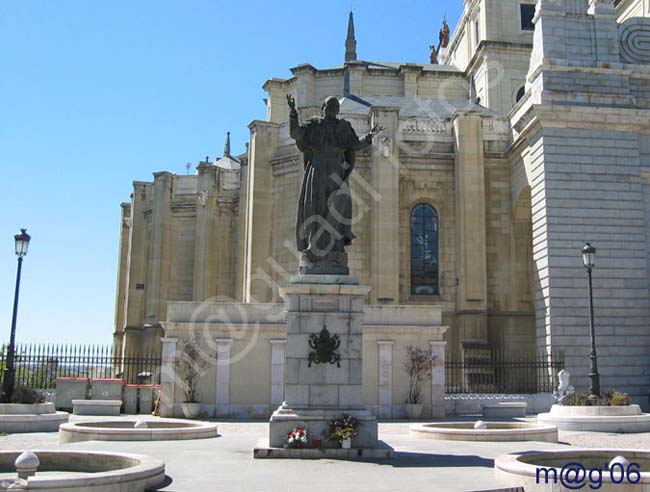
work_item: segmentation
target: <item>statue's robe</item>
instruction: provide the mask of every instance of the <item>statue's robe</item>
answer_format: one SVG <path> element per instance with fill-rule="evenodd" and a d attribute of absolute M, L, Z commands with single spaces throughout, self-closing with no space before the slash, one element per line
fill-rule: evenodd
<path fill-rule="evenodd" d="M 345 246 L 349 245 L 354 238 L 352 231 L 352 204 L 348 181 L 355 164 L 355 151 L 368 144 L 358 138 L 350 123 L 341 119 L 314 118 L 304 125 L 299 124 L 297 115 L 290 117 L 290 134 L 304 156 L 304 171 L 299 198 L 296 228 L 296 239 L 298 251 L 310 253 L 314 257 L 323 257 L 331 252 L 343 252 Z"/>

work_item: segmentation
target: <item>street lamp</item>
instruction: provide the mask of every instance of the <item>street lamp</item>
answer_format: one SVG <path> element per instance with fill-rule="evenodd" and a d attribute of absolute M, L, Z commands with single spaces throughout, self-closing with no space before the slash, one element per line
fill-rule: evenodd
<path fill-rule="evenodd" d="M 15 384 L 15 367 L 14 363 L 15 353 L 15 341 L 17 314 L 22 264 L 23 259 L 27 253 L 31 237 L 27 234 L 26 229 L 21 229 L 21 233 L 15 236 L 15 252 L 18 257 L 18 261 L 14 301 L 10 340 L 9 346 L 7 352 L 6 366 L 3 378 L 2 386 L 3 394 L 2 399 L 6 404 L 11 402 Z"/>
<path fill-rule="evenodd" d="M 582 250 L 583 263 L 588 273 L 589 312 L 590 333 L 591 343 L 590 366 L 589 378 L 590 380 L 590 394 L 589 399 L 595 402 L 600 398 L 600 386 L 597 362 L 597 358 L 595 338 L 595 333 L 593 307 L 592 278 L 592 270 L 595 266 L 595 259 L 596 249 L 588 243 L 586 243 Z"/>

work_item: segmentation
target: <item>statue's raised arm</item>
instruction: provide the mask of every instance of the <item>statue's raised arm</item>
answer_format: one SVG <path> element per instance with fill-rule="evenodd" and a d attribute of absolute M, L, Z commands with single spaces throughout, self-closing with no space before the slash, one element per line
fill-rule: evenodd
<path fill-rule="evenodd" d="M 305 133 L 305 128 L 300 125 L 295 100 L 291 94 L 287 94 L 287 103 L 289 107 L 290 113 L 290 135 L 295 141 L 301 151 L 303 151 L 302 147 Z"/>
<path fill-rule="evenodd" d="M 368 145 L 371 145 L 373 138 L 383 132 L 385 130 L 384 126 L 376 125 L 366 135 L 359 140 L 360 144 L 358 148 L 362 148 Z"/>
<path fill-rule="evenodd" d="M 287 97 L 287 103 L 290 109 L 290 112 L 291 114 L 296 113 L 296 109 L 295 100 L 291 94 L 287 94 L 286 99 Z"/>

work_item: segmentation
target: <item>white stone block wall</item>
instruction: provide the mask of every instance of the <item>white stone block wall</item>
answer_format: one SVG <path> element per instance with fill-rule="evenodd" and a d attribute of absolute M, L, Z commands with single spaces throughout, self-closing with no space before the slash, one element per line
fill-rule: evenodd
<path fill-rule="evenodd" d="M 647 404 L 650 357 L 650 304 L 648 278 L 647 186 L 642 185 L 638 137 L 635 132 L 572 128 L 543 128 L 531 141 L 530 175 L 532 180 L 533 248 L 536 271 L 536 309 L 538 345 L 553 350 L 564 350 L 566 357 L 566 368 L 574 375 L 576 387 L 586 388 L 589 362 L 589 337 L 587 275 L 582 263 L 581 248 L 587 241 L 597 248 L 596 267 L 593 272 L 594 309 L 601 387 L 605 390 L 613 388 L 631 393 L 639 402 Z"/>

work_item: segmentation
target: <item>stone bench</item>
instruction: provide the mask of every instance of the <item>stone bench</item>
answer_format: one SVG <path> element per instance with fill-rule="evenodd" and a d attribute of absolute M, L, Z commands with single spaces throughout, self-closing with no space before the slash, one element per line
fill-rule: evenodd
<path fill-rule="evenodd" d="M 494 402 L 486 402 L 481 405 L 483 417 L 496 418 L 526 417 L 527 403 L 525 402 L 500 402 L 496 401 Z"/>
<path fill-rule="evenodd" d="M 72 400 L 73 408 L 73 415 L 90 415 L 113 416 L 120 416 L 120 409 L 122 405 L 122 400 Z"/>

